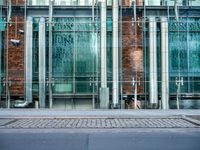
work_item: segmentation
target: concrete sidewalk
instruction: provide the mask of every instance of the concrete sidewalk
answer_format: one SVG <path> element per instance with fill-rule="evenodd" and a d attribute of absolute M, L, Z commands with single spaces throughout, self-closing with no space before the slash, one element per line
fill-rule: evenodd
<path fill-rule="evenodd" d="M 200 128 L 200 120 L 197 118 L 200 118 L 200 110 L 92 110 L 88 111 L 84 110 L 67 110 L 45 109 L 0 109 L 0 127 L 3 128 Z"/>
<path fill-rule="evenodd" d="M 136 118 L 140 117 L 144 118 L 155 117 L 165 117 L 186 116 L 200 116 L 200 109 L 198 110 L 70 110 L 50 109 L 0 109 L 0 118 L 49 118 L 72 118 L 76 117 L 81 118 L 90 118 L 88 117 L 101 118 L 109 117 L 116 118 Z"/>

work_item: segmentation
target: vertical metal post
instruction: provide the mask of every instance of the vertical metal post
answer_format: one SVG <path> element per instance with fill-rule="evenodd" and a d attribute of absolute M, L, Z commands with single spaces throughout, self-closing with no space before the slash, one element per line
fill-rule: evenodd
<path fill-rule="evenodd" d="M 131 82 L 133 82 L 134 92 L 134 109 L 137 109 L 137 88 L 138 84 L 137 86 L 138 82 L 137 84 L 137 78 L 136 81 L 133 77 L 133 81 Z"/>
<path fill-rule="evenodd" d="M 25 96 L 26 102 L 31 103 L 32 101 L 32 47 L 33 31 L 33 18 L 29 16 L 28 18 L 27 16 L 26 26 L 25 37 L 26 35 L 25 40 Z"/>
<path fill-rule="evenodd" d="M 109 102 L 109 89 L 107 87 L 107 41 L 106 43 L 107 39 L 107 0 L 103 0 L 101 3 L 101 80 L 100 97 L 100 108 L 108 108 Z"/>
<path fill-rule="evenodd" d="M 1 66 L 2 58 L 1 60 L 2 56 L 1 58 L 2 54 L 2 30 L 4 23 L 3 25 L 2 15 L 2 11 L 3 1 L 0 5 L 0 103 L 1 101 L 1 90 L 2 92 L 1 88 L 2 90 L 1 84 L 2 86 L 2 75 L 1 70 L 2 70 Z"/>
<path fill-rule="evenodd" d="M 180 109 L 179 98 L 179 97 L 181 90 L 181 86 L 183 86 L 183 77 L 178 76 L 180 77 L 176 78 L 176 84 L 177 88 L 176 99 L 177 109 Z"/>
<path fill-rule="evenodd" d="M 112 97 L 113 103 L 113 107 L 118 107 L 119 99 L 119 87 L 118 83 L 119 79 L 119 60 L 118 56 L 119 58 L 118 50 L 119 46 L 118 45 L 118 26 L 119 12 L 118 7 L 119 9 L 119 4 L 118 0 L 114 0 L 113 3 L 113 15 L 112 13 L 113 19 L 113 41 L 112 45 L 113 43 L 112 49 L 113 47 L 113 88 Z"/>
<path fill-rule="evenodd" d="M 120 107 L 122 110 L 124 106 L 125 108 L 125 101 L 123 101 L 123 84 L 122 79 L 123 81 L 122 76 L 122 15 L 123 13 L 122 8 L 123 10 L 122 5 L 122 0 L 120 0 L 119 3 L 119 8 L 120 6 L 119 12 L 120 16 L 119 14 L 119 23 L 120 21 L 119 26 L 119 59 L 120 57 L 119 62 L 119 69 L 120 67 L 119 74 L 120 74 L 119 78 L 120 82 L 119 87 L 120 85 L 119 89 L 120 87 L 120 96 L 121 94 L 120 101 Z"/>
<path fill-rule="evenodd" d="M 99 86 L 99 71 L 98 67 L 99 69 L 98 65 L 99 67 L 98 51 L 98 36 L 99 38 L 98 31 L 98 14 L 99 16 L 98 9 L 97 0 L 95 0 L 96 4 L 95 12 L 96 10 L 95 19 L 96 19 L 95 22 L 95 58 L 96 62 L 95 60 L 96 64 L 96 67 L 95 65 L 96 69 L 96 85 L 95 83 L 96 86 L 97 94 L 99 94 L 99 90 L 98 92 Z M 98 96 L 96 97 L 97 99 L 97 103 L 98 101 Z"/>
<path fill-rule="evenodd" d="M 179 101 L 180 87 L 180 83 L 181 82 L 177 83 L 177 91 L 176 100 L 177 108 L 179 111 L 180 107 Z"/>
<path fill-rule="evenodd" d="M 106 6 L 107 0 L 103 0 L 101 3 L 101 86 L 102 88 L 106 88 L 107 86 L 107 47 L 106 49 L 107 41 L 106 43 L 107 39 L 107 30 L 106 32 L 107 26 L 107 22 L 106 24 L 107 18 L 106 19 L 107 15 L 107 4 Z"/>
<path fill-rule="evenodd" d="M 150 68 L 149 66 L 150 72 L 150 77 L 149 75 L 150 81 L 149 91 L 150 99 L 150 104 L 157 104 L 158 102 L 158 95 L 157 78 L 157 48 L 155 47 L 157 47 L 156 43 L 157 45 L 156 38 L 156 22 L 155 17 L 151 16 L 150 18 L 149 16 L 149 56 L 150 54 L 149 60 Z"/>
<path fill-rule="evenodd" d="M 46 94 L 45 83 L 46 67 L 46 49 L 45 42 L 46 44 L 45 39 L 46 35 L 45 34 L 45 18 L 40 18 L 39 27 L 39 102 L 40 108 L 45 108 L 45 100 Z"/>
<path fill-rule="evenodd" d="M 49 0 L 49 108 L 52 108 L 52 43 L 53 45 L 52 40 L 52 23 L 53 7 L 53 1 L 55 0 Z"/>
<path fill-rule="evenodd" d="M 161 90 L 162 96 L 162 109 L 168 109 L 169 107 L 169 63 L 168 56 L 169 58 L 168 45 L 168 22 L 167 17 L 161 17 L 161 70 L 162 86 L 162 92 Z"/>

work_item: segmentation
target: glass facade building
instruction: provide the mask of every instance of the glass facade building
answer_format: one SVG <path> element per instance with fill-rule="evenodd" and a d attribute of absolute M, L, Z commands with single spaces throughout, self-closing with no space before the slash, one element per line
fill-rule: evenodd
<path fill-rule="evenodd" d="M 200 108 L 200 0 L 51 0 L 5 0 L 0 2 L 0 80 L 0 107 L 33 107 L 48 108 L 81 109 L 118 108 L 125 109 L 134 108 L 141 109 L 173 109 Z"/>

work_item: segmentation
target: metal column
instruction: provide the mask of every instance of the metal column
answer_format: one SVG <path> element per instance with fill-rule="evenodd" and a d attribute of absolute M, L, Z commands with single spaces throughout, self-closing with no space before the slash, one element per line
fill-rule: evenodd
<path fill-rule="evenodd" d="M 167 20 L 168 21 L 166 17 L 161 17 L 161 70 L 162 86 L 162 109 L 168 109 L 169 107 L 169 103 L 168 105 L 169 101 L 169 67 L 168 62 L 169 64 L 168 56 L 169 58 L 168 45 L 168 24 Z"/>
<path fill-rule="evenodd" d="M 113 107 L 118 107 L 119 99 L 119 87 L 118 83 L 119 79 L 119 64 L 118 66 L 119 61 L 118 50 L 119 46 L 118 41 L 118 27 L 119 11 L 119 4 L 118 0 L 113 0 L 113 15 L 112 13 L 113 19 L 113 41 L 112 45 L 113 49 L 113 89 L 112 93 Z"/>
<path fill-rule="evenodd" d="M 149 17 L 149 61 L 150 67 L 149 65 L 150 73 L 150 77 L 149 75 L 150 81 L 149 92 L 150 100 L 150 104 L 158 104 L 158 94 L 157 77 L 157 48 L 156 35 L 156 21 L 155 17 L 151 17 L 153 16 Z"/>
<path fill-rule="evenodd" d="M 45 18 L 40 18 L 39 25 L 39 102 L 40 108 L 45 108 L 45 99 L 46 95 L 45 84 L 46 65 L 45 61 L 46 63 L 46 57 L 45 36 L 46 36 L 45 33 Z"/>
<path fill-rule="evenodd" d="M 101 80 L 100 97 L 100 108 L 108 108 L 109 104 L 109 89 L 107 87 L 107 47 L 106 49 L 107 43 L 107 24 L 106 26 L 107 22 L 107 0 L 102 0 L 101 5 Z"/>
<path fill-rule="evenodd" d="M 25 38 L 25 99 L 27 103 L 31 103 L 32 101 L 32 47 L 33 31 L 33 18 L 31 17 L 27 17 L 26 25 Z"/>
<path fill-rule="evenodd" d="M 2 58 L 1 60 L 2 56 L 1 58 L 2 54 L 2 31 L 3 27 L 4 23 L 3 25 L 2 14 L 2 8 L 3 2 L 1 2 L 0 5 L 0 103 L 1 101 L 1 95 L 2 87 L 1 89 L 2 81 L 2 76 L 1 69 L 2 71 L 1 66 Z"/>
<path fill-rule="evenodd" d="M 53 45 L 52 40 L 52 22 L 53 8 L 53 4 L 54 0 L 49 0 L 49 108 L 52 108 L 52 43 Z"/>

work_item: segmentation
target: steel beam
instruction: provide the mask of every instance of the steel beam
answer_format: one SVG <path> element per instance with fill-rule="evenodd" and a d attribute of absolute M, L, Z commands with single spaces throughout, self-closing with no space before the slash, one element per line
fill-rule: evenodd
<path fill-rule="evenodd" d="M 33 18 L 31 17 L 27 17 L 26 25 L 25 38 L 25 98 L 26 102 L 31 103 L 32 101 L 32 49 L 33 33 Z"/>
<path fill-rule="evenodd" d="M 162 109 L 168 109 L 169 107 L 169 60 L 168 41 L 168 22 L 167 17 L 161 17 L 161 68 L 162 88 L 162 92 L 161 90 L 162 96 Z"/>
<path fill-rule="evenodd" d="M 156 21 L 155 17 L 151 16 L 150 18 L 149 16 L 149 57 L 150 55 L 149 60 L 150 67 L 149 65 L 150 77 L 149 75 L 150 81 L 149 92 L 150 100 L 150 104 L 158 104 L 158 94 L 157 77 L 157 53 L 156 30 Z"/>
<path fill-rule="evenodd" d="M 46 56 L 45 35 L 46 37 L 45 32 L 45 18 L 40 18 L 39 25 L 39 102 L 40 108 L 45 108 L 45 99 L 46 95 L 45 82 L 46 66 Z"/>
<path fill-rule="evenodd" d="M 119 57 L 118 52 L 119 54 L 118 49 L 119 49 L 118 38 L 118 27 L 119 11 L 119 2 L 118 0 L 114 0 L 113 3 L 113 16 L 112 14 L 113 18 L 113 41 L 112 45 L 113 49 L 113 89 L 112 93 L 113 107 L 117 107 L 119 102 L 119 82 L 118 84 L 119 80 Z"/>

